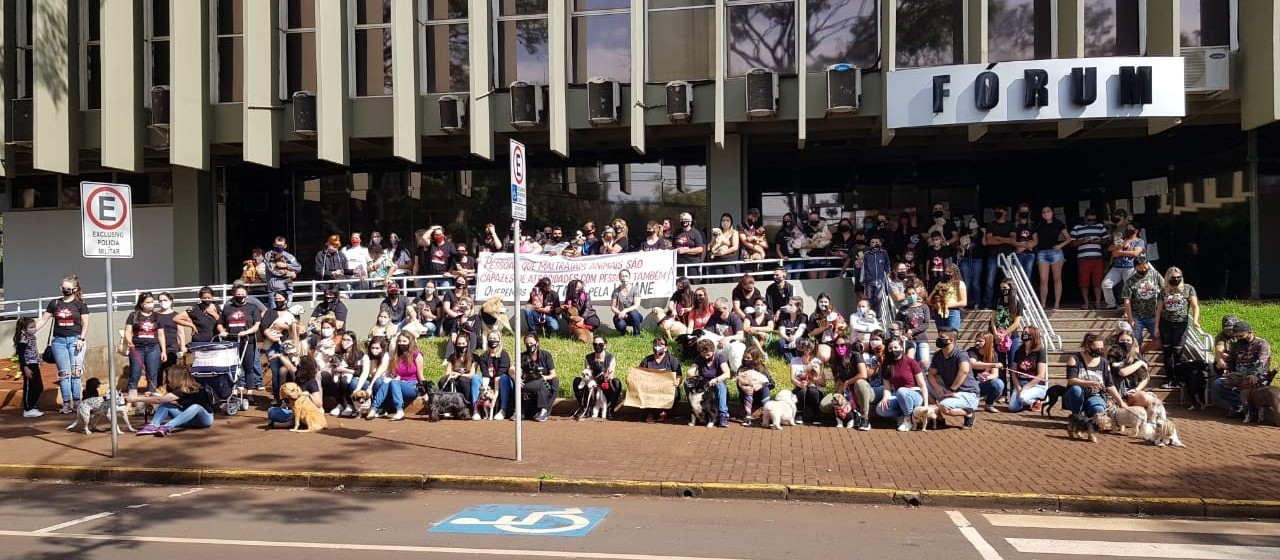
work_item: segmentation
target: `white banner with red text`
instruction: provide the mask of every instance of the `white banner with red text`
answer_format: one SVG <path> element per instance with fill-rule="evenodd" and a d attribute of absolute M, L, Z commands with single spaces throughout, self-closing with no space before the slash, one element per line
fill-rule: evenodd
<path fill-rule="evenodd" d="M 668 298 L 674 291 L 676 275 L 675 251 L 662 250 L 568 258 L 560 256 L 521 254 L 520 293 L 518 301 L 527 301 L 532 288 L 542 278 L 549 278 L 557 294 L 563 294 L 566 283 L 575 279 L 582 280 L 593 302 L 599 304 L 608 302 L 618 284 L 619 272 L 629 270 L 634 294 L 640 299 L 655 298 Z M 476 301 L 484 301 L 496 295 L 502 296 L 505 301 L 512 302 L 513 280 L 512 274 L 514 255 L 510 253 L 481 253 L 477 258 Z"/>

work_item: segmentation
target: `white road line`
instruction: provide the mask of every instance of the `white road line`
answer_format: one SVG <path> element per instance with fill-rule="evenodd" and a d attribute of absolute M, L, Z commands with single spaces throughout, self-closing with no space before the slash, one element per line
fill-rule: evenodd
<path fill-rule="evenodd" d="M 1154 558 L 1211 560 L 1255 560 L 1280 559 L 1280 548 L 1272 547 L 1157 543 L 1058 540 L 1056 539 L 1031 539 L 1009 538 L 1005 540 L 1019 552 L 1031 554 L 1041 554 Z"/>
<path fill-rule="evenodd" d="M 1056 516 L 1018 515 L 1002 514 L 988 514 L 983 517 L 993 526 L 1003 527 L 1140 532 L 1179 533 L 1269 536 L 1280 536 L 1280 523 L 1232 521 L 1165 520 Z"/>
<path fill-rule="evenodd" d="M 168 498 L 180 497 L 195 493 L 203 490 L 203 488 L 194 488 L 187 491 L 179 493 L 169 494 Z"/>
<path fill-rule="evenodd" d="M 961 533 L 979 553 L 983 560 L 1002 560 L 1001 556 L 981 535 L 967 520 L 967 519 L 960 511 L 947 511 L 946 513 L 957 527 Z"/>
<path fill-rule="evenodd" d="M 424 546 L 339 543 L 288 542 L 192 538 L 62 533 L 52 534 L 33 532 L 0 530 L 0 537 L 18 537 L 119 542 L 216 545 L 250 547 L 363 551 L 378 552 L 399 552 L 551 558 L 576 558 L 600 560 L 741 560 L 725 558 L 613 553 L 510 549 L 490 549 Z"/>
<path fill-rule="evenodd" d="M 33 531 L 34 534 L 45 534 L 65 528 L 95 520 L 113 515 L 115 512 L 103 512 L 96 514 L 83 517 L 62 523 L 54 525 Z"/>

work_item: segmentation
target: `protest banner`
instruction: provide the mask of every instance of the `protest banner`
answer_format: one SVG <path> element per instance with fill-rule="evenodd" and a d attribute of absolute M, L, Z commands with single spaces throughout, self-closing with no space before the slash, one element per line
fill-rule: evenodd
<path fill-rule="evenodd" d="M 520 302 L 527 301 L 530 292 L 539 279 L 545 277 L 550 279 L 556 292 L 562 294 L 566 284 L 573 279 L 582 280 L 593 302 L 608 304 L 618 283 L 618 272 L 629 269 L 634 292 L 638 298 L 668 298 L 673 293 L 676 275 L 674 250 L 662 250 L 568 258 L 560 256 L 521 254 L 520 259 Z M 506 302 L 512 302 L 513 280 L 512 271 L 514 258 L 512 253 L 482 253 L 477 257 L 476 290 L 476 301 L 483 301 L 499 294 Z"/>

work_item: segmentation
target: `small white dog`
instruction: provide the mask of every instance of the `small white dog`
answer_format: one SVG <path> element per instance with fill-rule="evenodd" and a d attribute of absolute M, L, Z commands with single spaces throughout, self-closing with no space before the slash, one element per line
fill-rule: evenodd
<path fill-rule="evenodd" d="M 796 426 L 797 403 L 795 395 L 790 391 L 780 391 L 774 399 L 763 405 L 762 425 L 777 430 L 781 430 L 784 424 L 792 426 Z"/>
<path fill-rule="evenodd" d="M 1142 426 L 1147 423 L 1148 416 L 1146 410 L 1137 407 L 1123 408 L 1116 407 L 1109 411 L 1112 417 L 1113 426 L 1117 433 L 1123 435 L 1129 435 L 1129 430 L 1132 430 L 1132 435 L 1138 436 Z"/>
<path fill-rule="evenodd" d="M 930 422 L 934 423 L 935 430 L 938 417 L 938 409 L 937 405 L 925 405 L 914 408 L 911 415 L 913 426 L 920 431 L 927 431 L 927 427 Z"/>
<path fill-rule="evenodd" d="M 602 419 L 606 418 L 607 409 L 609 404 L 602 389 L 591 376 L 591 370 L 585 368 L 582 375 L 587 387 L 586 408 L 582 410 L 578 420 L 589 418 L 598 418 Z"/>
<path fill-rule="evenodd" d="M 67 431 L 81 431 L 87 435 L 93 432 L 100 421 L 105 420 L 110 420 L 110 403 L 105 397 L 90 397 L 80 401 L 76 408 L 76 420 L 67 427 Z M 135 431 L 130 422 L 128 413 L 129 409 L 126 405 L 123 394 L 117 392 L 113 392 L 116 403 L 116 410 L 118 418 L 117 433 L 121 433 L 119 426 L 123 425 L 131 432 Z"/>
<path fill-rule="evenodd" d="M 1176 429 L 1172 421 L 1167 420 L 1162 423 L 1158 424 L 1150 422 L 1143 424 L 1140 430 L 1140 434 L 1144 440 L 1152 443 L 1158 447 L 1172 446 L 1177 447 L 1185 447 L 1178 437 Z"/>

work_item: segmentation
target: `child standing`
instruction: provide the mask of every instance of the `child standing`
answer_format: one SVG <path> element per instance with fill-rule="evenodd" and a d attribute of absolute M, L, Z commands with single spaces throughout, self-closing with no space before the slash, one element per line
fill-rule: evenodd
<path fill-rule="evenodd" d="M 37 328 L 35 320 L 31 318 L 21 318 L 17 323 L 14 336 L 15 349 L 20 361 L 20 367 L 23 378 L 22 404 L 25 418 L 36 418 L 44 415 L 38 409 L 38 402 L 43 390 L 43 382 L 40 371 L 40 354 L 36 337 Z"/>

